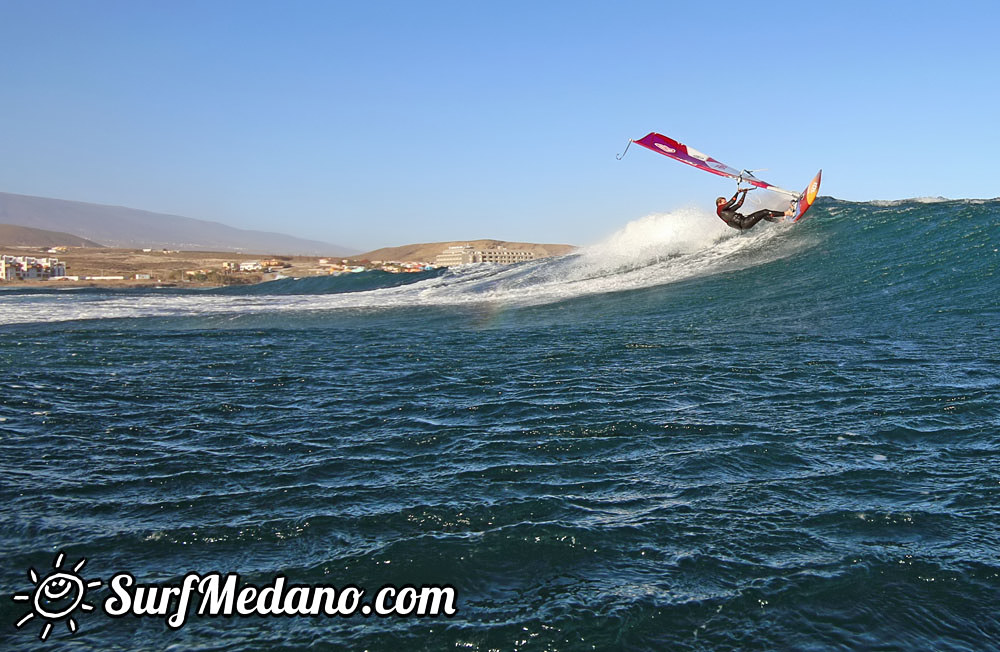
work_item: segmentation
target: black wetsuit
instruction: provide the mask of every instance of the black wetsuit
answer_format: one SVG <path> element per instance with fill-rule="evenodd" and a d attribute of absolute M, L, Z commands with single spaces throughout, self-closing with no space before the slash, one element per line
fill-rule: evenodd
<path fill-rule="evenodd" d="M 736 212 L 742 205 L 748 191 L 744 190 L 737 192 L 727 203 L 717 205 L 717 215 L 731 227 L 742 231 L 752 228 L 762 219 L 772 222 L 779 222 L 778 217 L 784 216 L 784 212 L 763 209 L 746 216 Z M 737 200 L 742 192 L 742 197 Z"/>

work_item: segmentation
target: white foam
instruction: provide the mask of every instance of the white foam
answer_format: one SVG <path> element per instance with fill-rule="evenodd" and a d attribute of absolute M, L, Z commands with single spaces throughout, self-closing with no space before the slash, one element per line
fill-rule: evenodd
<path fill-rule="evenodd" d="M 791 253 L 802 244 L 783 237 L 787 225 L 766 223 L 742 235 L 724 225 L 713 215 L 691 207 L 668 213 L 651 215 L 632 221 L 603 241 L 566 256 L 545 259 L 512 266 L 479 265 L 456 268 L 442 276 L 398 287 L 342 294 L 290 295 L 232 295 L 203 293 L 124 295 L 101 297 L 37 295 L 37 299 L 25 296 L 0 314 L 0 324 L 134 317 L 254 313 L 427 305 L 457 305 L 475 303 L 495 303 L 512 306 L 545 304 L 588 295 L 647 288 L 764 263 Z"/>

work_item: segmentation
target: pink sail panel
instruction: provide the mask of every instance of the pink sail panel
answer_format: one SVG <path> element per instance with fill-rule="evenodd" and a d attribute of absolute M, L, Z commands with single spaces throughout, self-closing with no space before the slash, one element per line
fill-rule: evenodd
<path fill-rule="evenodd" d="M 722 176 L 739 180 L 757 187 L 767 189 L 777 189 L 777 187 L 757 179 L 749 172 L 734 169 L 698 151 L 661 134 L 653 132 L 634 142 L 646 148 L 697 168 Z"/>

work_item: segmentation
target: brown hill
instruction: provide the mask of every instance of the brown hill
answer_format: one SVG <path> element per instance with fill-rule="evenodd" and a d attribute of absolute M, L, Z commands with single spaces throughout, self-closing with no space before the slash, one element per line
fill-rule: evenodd
<path fill-rule="evenodd" d="M 476 249 L 488 249 L 502 247 L 512 250 L 530 251 L 538 258 L 561 255 L 574 251 L 576 247 L 571 245 L 561 244 L 541 244 L 503 241 L 485 239 L 477 240 L 414 244 L 395 247 L 388 247 L 375 250 L 352 257 L 359 260 L 407 261 L 433 263 L 437 255 L 441 253 L 451 246 L 469 245 Z"/>
<path fill-rule="evenodd" d="M 351 255 L 355 250 L 328 243 L 309 240 L 283 234 L 235 228 L 221 223 L 122 207 L 12 194 L 0 192 L 0 222 L 73 234 L 114 247 L 184 250 L 225 251 L 266 253 L 278 252 L 291 255 Z"/>
<path fill-rule="evenodd" d="M 66 233 L 7 224 L 0 224 L 0 245 L 15 246 L 42 247 L 46 248 L 59 246 L 76 247 L 88 247 L 97 248 L 105 246 L 81 237 Z"/>

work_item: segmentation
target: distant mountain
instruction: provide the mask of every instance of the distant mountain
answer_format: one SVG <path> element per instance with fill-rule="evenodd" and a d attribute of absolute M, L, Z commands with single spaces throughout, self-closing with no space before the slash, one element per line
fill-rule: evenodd
<path fill-rule="evenodd" d="M 185 250 L 226 251 L 284 254 L 347 256 L 355 252 L 343 246 L 276 233 L 240 229 L 214 222 L 129 208 L 4 193 L 0 193 L 0 223 L 67 233 L 115 247 L 134 248 L 163 248 Z"/>
<path fill-rule="evenodd" d="M 469 245 L 474 249 L 489 249 L 503 247 L 512 250 L 530 251 L 538 258 L 565 254 L 575 250 L 575 246 L 563 244 L 542 244 L 500 241 L 496 240 L 469 240 L 447 242 L 416 244 L 383 248 L 354 256 L 358 260 L 408 261 L 433 263 L 437 255 L 441 253 L 451 246 Z"/>
<path fill-rule="evenodd" d="M 0 245 L 39 247 L 47 248 L 59 246 L 76 247 L 103 247 L 104 245 L 71 234 L 8 224 L 0 224 Z"/>

